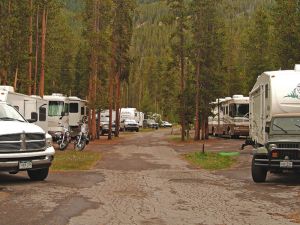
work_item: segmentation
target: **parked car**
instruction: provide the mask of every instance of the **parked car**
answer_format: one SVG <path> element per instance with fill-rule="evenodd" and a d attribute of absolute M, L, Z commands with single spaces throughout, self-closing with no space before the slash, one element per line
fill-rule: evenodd
<path fill-rule="evenodd" d="M 120 129 L 123 131 L 134 131 L 139 132 L 139 125 L 135 120 L 129 119 L 125 119 L 121 121 L 120 125 Z"/>
<path fill-rule="evenodd" d="M 172 124 L 167 121 L 162 121 L 161 126 L 162 127 L 167 128 L 171 128 L 172 126 Z"/>
<path fill-rule="evenodd" d="M 156 121 L 152 119 L 147 119 L 143 121 L 143 127 L 145 128 L 149 128 L 158 129 L 158 123 L 154 122 Z"/>
<path fill-rule="evenodd" d="M 101 117 L 100 124 L 100 135 L 102 135 L 102 136 L 109 133 L 109 118 L 107 117 Z M 116 125 L 114 121 L 112 124 L 112 132 L 114 135 L 115 131 Z"/>

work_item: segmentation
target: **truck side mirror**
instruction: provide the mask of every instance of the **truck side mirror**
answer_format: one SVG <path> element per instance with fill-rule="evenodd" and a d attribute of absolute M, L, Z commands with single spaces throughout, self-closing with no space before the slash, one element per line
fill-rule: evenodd
<path fill-rule="evenodd" d="M 31 119 L 26 120 L 30 123 L 32 123 L 37 122 L 38 118 L 38 114 L 35 112 L 31 112 Z"/>
<path fill-rule="evenodd" d="M 266 133 L 270 133 L 270 127 L 265 127 L 265 131 Z"/>

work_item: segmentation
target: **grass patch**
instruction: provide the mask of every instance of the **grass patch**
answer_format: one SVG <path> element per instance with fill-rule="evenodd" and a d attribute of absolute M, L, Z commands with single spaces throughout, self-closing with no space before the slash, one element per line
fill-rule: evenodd
<path fill-rule="evenodd" d="M 69 150 L 65 151 L 57 151 L 53 162 L 51 168 L 52 171 L 60 171 L 81 170 L 88 170 L 92 168 L 96 163 L 97 161 L 101 159 L 101 154 L 96 152 L 86 151 L 79 152 L 77 151 L 72 150 Z"/>
<path fill-rule="evenodd" d="M 142 128 L 138 131 L 143 132 L 151 132 L 156 130 L 157 129 L 149 128 Z"/>
<path fill-rule="evenodd" d="M 193 152 L 195 153 L 186 154 L 185 157 L 188 161 L 197 166 L 199 166 L 204 169 L 211 170 L 216 170 L 229 168 L 236 163 L 237 160 L 236 157 L 232 156 L 222 156 L 217 153 L 207 153 Z"/>

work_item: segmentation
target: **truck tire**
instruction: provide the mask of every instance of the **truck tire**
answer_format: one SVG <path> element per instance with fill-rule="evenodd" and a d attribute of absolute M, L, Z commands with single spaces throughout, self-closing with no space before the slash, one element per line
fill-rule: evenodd
<path fill-rule="evenodd" d="M 251 168 L 252 176 L 253 181 L 257 183 L 262 183 L 266 181 L 267 171 L 267 169 L 263 167 L 259 166 L 255 166 L 255 155 L 252 160 L 252 164 Z"/>
<path fill-rule="evenodd" d="M 49 171 L 49 168 L 44 168 L 42 169 L 32 170 L 28 170 L 27 173 L 31 180 L 36 181 L 42 181 L 46 179 L 48 175 Z"/>

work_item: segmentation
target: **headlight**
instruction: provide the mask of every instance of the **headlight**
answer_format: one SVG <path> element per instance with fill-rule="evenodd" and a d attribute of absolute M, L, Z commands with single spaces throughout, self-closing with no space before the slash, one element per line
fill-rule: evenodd
<path fill-rule="evenodd" d="M 269 150 L 272 150 L 277 148 L 277 145 L 275 144 L 270 144 L 269 146 Z"/>
<path fill-rule="evenodd" d="M 48 134 L 46 134 L 46 146 L 47 148 L 52 146 L 52 137 Z"/>

